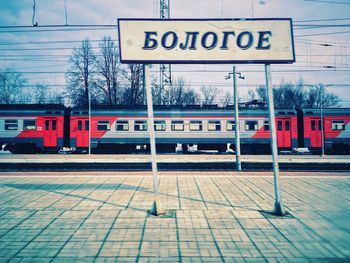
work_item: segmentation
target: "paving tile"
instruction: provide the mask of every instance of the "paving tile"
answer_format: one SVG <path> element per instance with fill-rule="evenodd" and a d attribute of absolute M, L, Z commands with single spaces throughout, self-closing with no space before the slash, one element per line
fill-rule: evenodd
<path fill-rule="evenodd" d="M 194 257 L 198 256 L 203 257 L 217 257 L 221 256 L 214 242 L 199 242 L 185 241 L 180 243 L 181 255 L 184 257 L 191 256 L 189 257 Z"/>
<path fill-rule="evenodd" d="M 7 234 L 2 235 L 0 239 L 2 241 L 11 241 L 13 242 L 20 241 L 18 242 L 22 241 L 24 242 L 33 240 L 42 230 L 40 229 L 21 229 L 15 228 L 5 233 Z"/>
<path fill-rule="evenodd" d="M 139 244 L 140 244 L 139 240 L 134 242 L 124 241 L 120 242 L 112 241 L 108 241 L 104 242 L 104 243 L 101 250 L 99 254 L 99 257 L 132 257 L 136 258 L 139 253 Z"/>
<path fill-rule="evenodd" d="M 84 228 L 84 224 L 82 227 L 75 231 L 73 235 L 70 240 L 71 241 L 103 241 L 109 231 L 109 229 L 107 228 Z"/>
<path fill-rule="evenodd" d="M 42 242 L 32 241 L 16 256 L 20 257 L 24 257 L 47 258 L 53 258 L 60 250 L 63 246 L 64 246 L 65 242 L 51 241 L 44 241 Z"/>
<path fill-rule="evenodd" d="M 51 242 L 51 241 L 64 242 L 68 241 L 76 230 L 77 229 L 69 229 L 51 228 L 46 228 L 48 229 L 44 229 L 34 240 L 34 241 Z"/>
<path fill-rule="evenodd" d="M 150 228 L 148 229 L 146 228 L 143 234 L 143 241 L 174 241 L 174 243 L 177 239 L 176 229 L 158 229 Z"/>
<path fill-rule="evenodd" d="M 176 242 L 160 241 L 143 241 L 141 245 L 141 249 L 140 254 L 141 257 L 160 257 L 162 258 L 177 257 L 179 252 L 178 251 L 178 243 Z"/>
<path fill-rule="evenodd" d="M 0 239 L 0 258 L 11 258 L 13 257 L 21 251 L 29 242 L 17 241 L 1 241 Z"/>
<path fill-rule="evenodd" d="M 213 241 L 213 237 L 210 230 L 208 229 L 197 229 L 199 228 L 191 229 L 183 228 L 182 230 L 181 228 L 177 231 L 179 231 L 179 240 L 182 241 L 195 241 L 199 242 L 208 241 Z"/>
<path fill-rule="evenodd" d="M 143 233 L 143 229 L 141 228 L 115 228 L 111 229 L 107 237 L 106 241 L 118 241 L 123 242 L 121 241 L 130 242 L 136 242 L 141 240 L 141 237 Z"/>
<path fill-rule="evenodd" d="M 259 251 L 255 245 L 251 242 L 250 241 L 240 242 L 222 241 L 218 241 L 217 243 L 223 256 L 226 257 L 238 257 L 251 258 L 262 257 L 261 253 Z"/>
<path fill-rule="evenodd" d="M 102 245 L 102 242 L 94 242 L 74 241 L 70 241 L 64 245 L 63 249 L 59 252 L 58 257 L 95 257 L 97 254 L 99 250 Z"/>

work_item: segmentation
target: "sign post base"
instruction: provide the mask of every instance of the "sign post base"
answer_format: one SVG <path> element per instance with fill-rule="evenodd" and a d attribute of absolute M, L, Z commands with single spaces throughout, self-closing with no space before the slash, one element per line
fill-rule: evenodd
<path fill-rule="evenodd" d="M 272 212 L 273 215 L 278 216 L 285 216 L 287 215 L 287 211 L 286 211 L 281 203 L 277 203 L 276 201 L 274 209 Z"/>
<path fill-rule="evenodd" d="M 160 215 L 165 214 L 165 212 L 162 207 L 161 204 L 160 198 L 158 196 L 156 197 L 155 197 L 151 210 L 150 209 L 149 213 L 155 216 L 159 216 Z"/>

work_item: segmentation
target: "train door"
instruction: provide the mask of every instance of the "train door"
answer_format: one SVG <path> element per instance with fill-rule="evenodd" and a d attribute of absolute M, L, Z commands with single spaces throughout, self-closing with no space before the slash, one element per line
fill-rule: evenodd
<path fill-rule="evenodd" d="M 310 121 L 311 122 L 310 129 L 310 144 L 312 148 L 321 147 L 322 145 L 321 139 L 322 141 L 321 134 L 321 122 L 320 118 L 311 118 Z"/>
<path fill-rule="evenodd" d="M 291 146 L 291 119 L 289 118 L 276 118 L 277 124 L 277 132 L 278 148 L 290 148 Z"/>
<path fill-rule="evenodd" d="M 84 147 L 88 147 L 89 145 L 89 141 L 88 143 L 89 137 L 89 120 L 85 118 L 81 118 L 77 119 L 77 130 L 76 143 L 76 147 L 79 148 Z"/>
<path fill-rule="evenodd" d="M 53 118 L 45 118 L 44 121 L 44 129 L 43 133 L 44 141 L 44 147 L 57 147 L 57 136 L 58 138 L 57 131 L 57 119 Z"/>

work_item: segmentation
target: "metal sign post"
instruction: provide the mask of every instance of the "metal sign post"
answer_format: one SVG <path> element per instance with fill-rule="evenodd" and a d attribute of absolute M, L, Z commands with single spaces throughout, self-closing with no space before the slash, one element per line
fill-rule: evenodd
<path fill-rule="evenodd" d="M 163 208 L 162 210 L 159 194 L 159 185 L 157 173 L 156 149 L 155 138 L 154 123 L 153 104 L 152 91 L 150 73 L 150 67 L 147 63 L 145 66 L 144 76 L 146 85 L 147 100 L 148 122 L 148 126 L 150 137 L 150 147 L 151 153 L 152 171 L 153 182 L 154 194 L 154 199 L 153 206 L 151 212 L 152 214 L 157 216 L 164 213 Z"/>
<path fill-rule="evenodd" d="M 281 196 L 281 190 L 279 180 L 279 170 L 278 159 L 277 138 L 275 120 L 274 106 L 273 95 L 273 91 L 271 73 L 271 69 L 270 64 L 265 64 L 265 71 L 266 83 L 268 95 L 269 118 L 271 137 L 270 135 L 271 141 L 271 145 L 273 165 L 274 179 L 274 184 L 275 202 L 273 214 L 275 215 L 282 216 L 286 214 L 286 212 L 283 206 Z"/>

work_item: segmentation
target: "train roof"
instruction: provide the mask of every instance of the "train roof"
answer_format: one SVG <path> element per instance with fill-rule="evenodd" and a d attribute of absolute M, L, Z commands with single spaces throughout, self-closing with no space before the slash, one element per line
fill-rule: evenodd
<path fill-rule="evenodd" d="M 218 116 L 233 116 L 234 112 L 234 108 L 232 106 L 226 107 L 221 107 L 193 106 L 193 105 L 184 107 L 178 106 L 160 106 L 154 105 L 154 111 L 157 116 L 209 116 L 213 117 Z M 147 116 L 147 110 L 146 106 L 140 107 L 120 106 L 115 107 L 92 107 L 92 116 L 106 116 L 113 115 L 117 114 L 121 116 Z M 268 109 L 240 109 L 238 113 L 242 116 L 268 116 Z M 276 115 L 291 116 L 297 115 L 295 109 L 276 109 Z M 71 114 L 74 116 L 82 115 L 83 116 L 88 114 L 88 108 L 72 108 Z"/>
<path fill-rule="evenodd" d="M 0 104 L 0 110 L 43 110 L 58 109 L 63 110 L 67 108 L 62 104 Z"/>
<path fill-rule="evenodd" d="M 350 108 L 323 108 L 322 110 L 322 114 L 325 116 L 337 116 L 346 115 L 350 115 Z M 304 116 L 308 116 L 319 115 L 321 114 L 321 109 L 319 108 L 312 108 L 308 109 L 297 109 L 303 112 Z"/>

